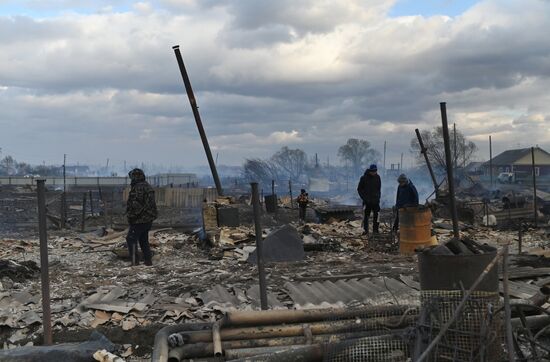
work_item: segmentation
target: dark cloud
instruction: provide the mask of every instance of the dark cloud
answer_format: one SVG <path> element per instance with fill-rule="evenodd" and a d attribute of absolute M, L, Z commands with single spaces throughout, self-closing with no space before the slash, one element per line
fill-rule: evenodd
<path fill-rule="evenodd" d="M 379 149 L 387 139 L 391 158 L 406 152 L 415 127 L 428 128 L 439 124 L 438 103 L 447 100 L 450 118 L 469 136 L 480 143 L 493 133 L 496 149 L 523 134 L 526 141 L 550 146 L 550 132 L 545 124 L 550 114 L 547 90 L 550 85 L 550 41 L 546 33 L 550 17 L 550 3 L 534 0 L 501 2 L 496 0 L 485 0 L 457 18 L 423 17 L 389 18 L 387 14 L 394 0 L 302 1 L 229 1 L 159 0 L 150 4 L 119 2 L 116 6 L 127 6 L 129 10 L 84 14 L 67 14 L 45 19 L 34 17 L 0 17 L 0 104 L 4 110 L 0 125 L 8 139 L 3 147 L 21 152 L 57 154 L 67 148 L 84 162 L 110 157 L 130 160 L 136 154 L 146 162 L 198 164 L 203 160 L 197 133 L 171 46 L 180 44 L 212 146 L 223 153 L 224 162 L 239 163 L 246 155 L 265 156 L 286 144 L 334 157 L 338 146 L 351 137 L 366 137 Z"/>

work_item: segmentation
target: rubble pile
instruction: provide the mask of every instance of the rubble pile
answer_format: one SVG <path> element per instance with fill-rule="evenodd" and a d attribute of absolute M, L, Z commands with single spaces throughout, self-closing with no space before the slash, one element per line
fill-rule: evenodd
<path fill-rule="evenodd" d="M 52 317 L 54 336 L 69 332 L 87 332 L 97 329 L 111 338 L 118 331 L 153 335 L 163 325 L 182 323 L 212 323 L 231 310 L 259 310 L 259 294 L 257 268 L 253 263 L 256 242 L 254 228 L 250 222 L 249 205 L 230 205 L 239 209 L 241 225 L 234 227 L 211 225 L 210 242 L 206 243 L 201 229 L 186 232 L 161 225 L 149 235 L 154 255 L 152 267 L 142 266 L 130 267 L 125 246 L 126 231 L 101 227 L 92 232 L 52 231 L 49 236 L 49 249 Z M 284 227 L 274 226 L 285 219 L 295 219 L 296 209 L 281 207 L 275 215 L 262 214 L 262 221 L 267 220 L 262 233 L 265 244 L 268 253 L 276 252 L 286 257 L 266 262 L 268 305 L 273 309 L 343 308 L 418 302 L 419 289 L 416 256 L 398 255 L 398 236 L 391 231 L 391 222 L 381 223 L 380 234 L 364 235 L 361 220 L 344 220 L 328 219 L 326 223 L 283 223 Z M 42 330 L 39 267 L 39 240 L 23 236 L 16 238 L 12 237 L 1 240 L 0 261 L 0 340 L 4 348 L 40 343 Z M 514 298 L 529 299 L 540 291 L 518 278 L 524 275 L 537 275 L 537 284 L 542 278 L 536 268 L 550 266 L 545 260 L 548 246 L 548 230 L 541 228 L 535 230 L 526 225 L 522 231 L 522 257 L 543 259 L 513 259 L 524 268 L 514 281 Z M 460 222 L 462 238 L 498 247 L 512 240 L 511 253 L 516 253 L 519 243 L 517 230 L 501 230 Z M 441 245 L 452 240 L 451 222 L 446 219 L 435 219 L 432 231 Z M 151 345 L 129 341 L 117 351 L 126 358 L 150 353 Z"/>

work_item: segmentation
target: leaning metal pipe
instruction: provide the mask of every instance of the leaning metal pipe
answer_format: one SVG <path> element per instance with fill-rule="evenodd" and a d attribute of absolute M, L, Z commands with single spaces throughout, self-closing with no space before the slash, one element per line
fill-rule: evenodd
<path fill-rule="evenodd" d="M 374 307 L 370 306 L 368 307 L 353 309 L 322 309 L 300 310 L 279 310 L 257 311 L 228 311 L 225 317 L 227 326 L 250 326 L 267 325 L 289 323 L 299 323 L 321 321 L 329 319 L 335 319 L 366 318 L 383 315 L 387 316 L 404 314 L 411 306 L 381 306 Z"/>
<path fill-rule="evenodd" d="M 178 45 L 172 47 L 173 48 L 184 84 L 189 100 L 196 123 L 199 133 L 207 158 L 209 165 L 216 187 L 218 195 L 223 197 L 223 190 L 217 171 L 216 165 L 214 161 L 205 131 L 202 122 L 195 97 L 188 74 L 186 70 L 180 50 Z"/>
<path fill-rule="evenodd" d="M 424 145 L 422 137 L 420 133 L 419 129 L 415 129 L 415 132 L 419 143 L 420 149 L 421 154 L 424 156 L 427 167 L 434 186 L 434 189 L 436 193 L 437 194 L 439 186 L 436 180 L 435 175 L 433 170 L 427 153 L 427 149 Z"/>

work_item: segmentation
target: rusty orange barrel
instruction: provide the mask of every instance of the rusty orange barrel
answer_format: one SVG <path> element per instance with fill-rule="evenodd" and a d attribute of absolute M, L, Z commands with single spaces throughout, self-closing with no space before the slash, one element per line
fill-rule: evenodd
<path fill-rule="evenodd" d="M 409 255 L 414 254 L 415 248 L 433 245 L 435 239 L 431 236 L 432 220 L 432 215 L 430 209 L 426 207 L 421 206 L 417 207 L 410 207 L 399 209 L 399 227 L 400 233 L 399 237 L 401 254 Z"/>

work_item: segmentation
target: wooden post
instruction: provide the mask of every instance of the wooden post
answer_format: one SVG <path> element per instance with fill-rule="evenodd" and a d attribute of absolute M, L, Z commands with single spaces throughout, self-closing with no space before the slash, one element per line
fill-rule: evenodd
<path fill-rule="evenodd" d="M 293 209 L 293 203 L 292 186 L 290 178 L 289 180 L 289 191 L 290 199 L 291 209 Z"/>
<path fill-rule="evenodd" d="M 489 136 L 489 157 L 490 155 L 489 164 L 490 183 L 490 189 L 492 192 L 493 186 L 493 175 L 492 156 L 492 138 L 493 137 Z"/>
<path fill-rule="evenodd" d="M 84 232 L 85 230 L 86 209 L 86 194 L 84 191 L 83 195 L 82 208 L 82 213 L 81 228 L 81 232 Z"/>
<path fill-rule="evenodd" d="M 521 254 L 522 252 L 522 237 L 523 232 L 522 227 L 523 223 L 520 219 L 518 233 L 518 254 Z"/>
<path fill-rule="evenodd" d="M 90 208 L 90 212 L 93 218 L 94 214 L 93 199 L 93 197 L 92 190 L 89 190 L 89 198 Z"/>
<path fill-rule="evenodd" d="M 65 219 L 66 212 L 65 208 L 66 202 L 66 195 L 64 191 L 61 195 L 60 215 L 60 229 L 65 229 L 65 225 L 66 217 Z"/>
<path fill-rule="evenodd" d="M 47 232 L 46 210 L 45 193 L 45 179 L 39 179 L 37 182 L 38 219 L 40 247 L 40 263 L 41 281 L 42 303 L 42 321 L 44 345 L 52 345 L 53 343 L 51 319 L 51 313 L 49 279 L 48 247 Z"/>
<path fill-rule="evenodd" d="M 534 147 L 531 147 L 532 165 L 533 188 L 533 206 L 534 216 L 535 228 L 539 227 L 538 226 L 538 218 L 537 197 L 536 175 L 535 158 Z"/>

